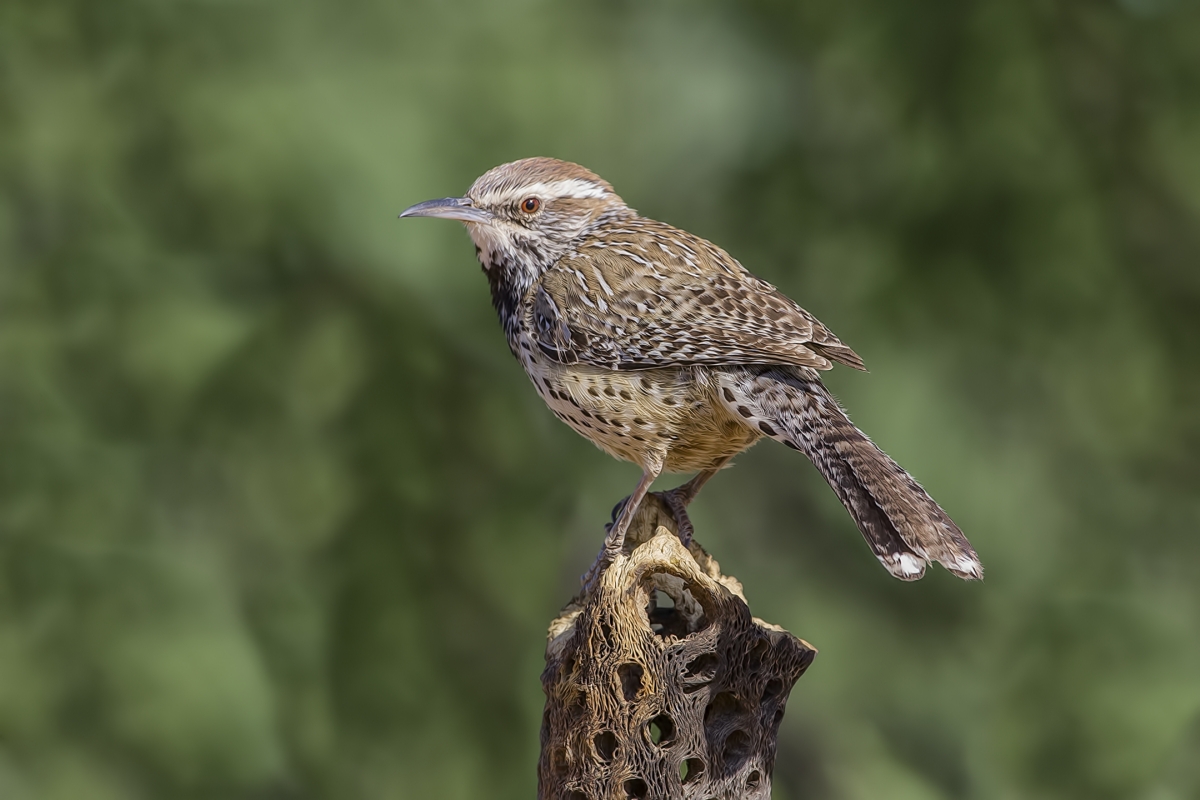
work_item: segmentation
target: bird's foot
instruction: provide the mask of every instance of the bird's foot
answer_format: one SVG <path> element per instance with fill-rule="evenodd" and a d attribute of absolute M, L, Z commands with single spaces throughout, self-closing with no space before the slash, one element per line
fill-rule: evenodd
<path fill-rule="evenodd" d="M 689 548 L 693 537 L 694 529 L 686 509 L 691 499 L 690 493 L 685 491 L 686 485 L 658 493 L 661 500 L 667 505 L 676 521 L 677 525 L 677 536 L 685 548 Z"/>
<path fill-rule="evenodd" d="M 617 503 L 613 508 L 611 514 L 611 521 L 605 525 L 606 537 L 598 555 L 586 574 L 581 578 L 584 594 L 589 595 L 593 593 L 598 589 L 601 576 L 621 552 L 624 544 L 624 530 L 628 525 L 623 523 L 623 513 L 631 497 L 626 497 Z"/>
<path fill-rule="evenodd" d="M 599 586 L 602 575 L 615 560 L 620 551 L 620 547 L 613 550 L 609 548 L 607 543 L 602 547 L 591 567 L 581 580 L 584 594 L 589 595 L 595 593 Z"/>
<path fill-rule="evenodd" d="M 606 534 L 610 532 L 612 528 L 619 520 L 622 513 L 631 497 L 627 496 L 612 507 L 610 518 L 610 522 L 605 524 L 605 528 Z"/>

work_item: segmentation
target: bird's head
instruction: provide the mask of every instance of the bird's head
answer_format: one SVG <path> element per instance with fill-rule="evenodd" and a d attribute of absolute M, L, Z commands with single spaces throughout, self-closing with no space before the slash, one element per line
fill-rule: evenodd
<path fill-rule="evenodd" d="M 633 213 L 607 182 L 582 166 L 556 159 L 539 157 L 520 160 L 494 167 L 476 180 L 464 197 L 438 199 L 417 204 L 400 213 L 400 217 L 437 217 L 463 221 L 479 252 L 480 260 L 486 270 L 500 264 L 541 273 L 571 248 L 574 241 L 600 222 Z"/>

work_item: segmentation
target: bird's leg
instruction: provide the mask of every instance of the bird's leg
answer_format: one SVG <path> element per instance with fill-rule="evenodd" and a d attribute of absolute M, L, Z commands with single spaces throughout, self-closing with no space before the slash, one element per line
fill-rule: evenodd
<path fill-rule="evenodd" d="M 605 540 L 595 561 L 583 579 L 586 594 L 592 593 L 598 585 L 600 576 L 621 552 L 627 531 L 638 508 L 650 487 L 661 471 L 661 467 L 645 469 L 642 476 L 631 495 L 624 500 L 608 528 Z"/>
<path fill-rule="evenodd" d="M 690 518 L 686 510 L 687 506 L 694 500 L 702 487 L 721 469 L 727 464 L 731 457 L 723 459 L 710 469 L 701 471 L 685 484 L 670 490 L 660 493 L 660 497 L 670 509 L 677 523 L 677 533 L 678 537 L 685 548 L 690 546 L 694 531 Z"/>

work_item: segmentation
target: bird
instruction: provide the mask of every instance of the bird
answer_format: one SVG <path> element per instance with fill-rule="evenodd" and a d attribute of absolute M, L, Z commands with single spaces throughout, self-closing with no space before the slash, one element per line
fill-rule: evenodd
<path fill-rule="evenodd" d="M 933 561 L 963 579 L 982 579 L 982 562 L 960 529 L 919 483 L 856 427 L 820 379 L 835 364 L 865 371 L 863 360 L 811 314 L 710 241 L 636 212 L 599 176 L 578 164 L 542 156 L 504 163 L 483 173 L 463 196 L 430 200 L 409 207 L 398 216 L 444 218 L 465 223 L 510 349 L 553 414 L 611 456 L 637 465 L 643 471 L 632 493 L 615 509 L 602 548 L 583 582 L 589 588 L 620 553 L 633 515 L 661 473 L 696 473 L 687 483 L 659 494 L 677 520 L 680 539 L 689 544 L 693 529 L 686 510 L 701 488 L 735 456 L 765 437 L 807 455 L 843 504 L 878 560 L 896 579 L 919 580 Z"/>

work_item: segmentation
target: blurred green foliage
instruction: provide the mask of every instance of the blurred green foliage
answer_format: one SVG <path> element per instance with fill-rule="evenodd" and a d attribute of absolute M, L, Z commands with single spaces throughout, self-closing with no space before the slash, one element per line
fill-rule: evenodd
<path fill-rule="evenodd" d="M 552 419 L 507 352 L 465 234 L 455 225 L 394 220 L 408 203 L 461 192 L 479 172 L 515 157 L 552 154 L 596 169 L 636 208 L 716 240 L 823 319 L 865 357 L 873 374 L 830 376 L 857 421 L 928 486 L 970 535 L 990 571 L 984 584 L 966 585 L 937 570 L 915 585 L 895 582 L 879 567 L 816 472 L 787 449 L 763 444 L 712 483 L 694 509 L 700 537 L 746 586 L 756 612 L 813 641 L 823 652 L 792 694 L 775 776 L 778 798 L 1187 798 L 1200 794 L 1200 8 L 1187 0 L 562 3 L 226 0 L 8 0 L 0 5 L 0 796 L 6 800 L 145 798 L 525 798 L 534 796 L 543 631 L 598 547 L 609 508 L 637 478 Z"/>

